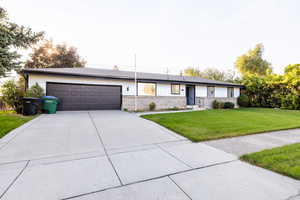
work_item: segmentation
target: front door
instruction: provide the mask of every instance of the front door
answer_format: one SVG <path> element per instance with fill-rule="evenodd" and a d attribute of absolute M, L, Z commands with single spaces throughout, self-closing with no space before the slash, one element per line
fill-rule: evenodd
<path fill-rule="evenodd" d="M 186 95 L 187 105 L 195 105 L 195 86 L 193 85 L 187 85 L 186 88 Z"/>

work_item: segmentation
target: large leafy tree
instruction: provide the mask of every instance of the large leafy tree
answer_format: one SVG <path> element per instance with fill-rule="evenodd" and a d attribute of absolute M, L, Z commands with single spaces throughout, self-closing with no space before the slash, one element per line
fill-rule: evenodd
<path fill-rule="evenodd" d="M 38 42 L 43 37 L 44 33 L 40 32 L 35 33 L 29 28 L 21 26 L 9 21 L 7 13 L 4 9 L 0 7 L 0 77 L 6 76 L 8 72 L 19 69 L 21 66 L 21 62 L 19 59 L 21 56 L 17 53 L 17 49 L 21 48 L 25 49 Z"/>
<path fill-rule="evenodd" d="M 285 69 L 285 74 L 281 75 L 273 73 L 262 76 L 255 74 L 245 75 L 242 79 L 242 83 L 245 87 L 243 93 L 247 95 L 250 101 L 250 106 L 265 107 L 277 107 L 289 109 L 300 109 L 300 64 L 290 64 Z"/>
<path fill-rule="evenodd" d="M 231 70 L 226 71 L 220 70 L 216 68 L 207 68 L 202 71 L 199 69 L 190 67 L 185 69 L 183 74 L 187 76 L 195 76 L 208 79 L 221 81 L 234 82 L 235 80 L 235 72 Z"/>
<path fill-rule="evenodd" d="M 290 73 L 288 72 L 299 71 L 300 73 L 300 64 L 290 64 L 284 68 L 286 69 L 284 70 L 285 74 Z"/>
<path fill-rule="evenodd" d="M 221 81 L 234 82 L 235 78 L 235 72 L 232 70 L 225 71 L 217 69 L 218 68 L 207 68 L 201 72 L 201 77 L 204 78 L 208 79 Z"/>
<path fill-rule="evenodd" d="M 285 68 L 284 79 L 283 83 L 287 85 L 287 89 L 289 89 L 291 93 L 292 93 L 296 95 L 300 96 L 300 64 L 292 64 L 290 65 L 289 65 Z"/>
<path fill-rule="evenodd" d="M 200 76 L 201 73 L 199 69 L 191 67 L 187 67 L 189 68 L 184 69 L 183 74 L 185 76 Z"/>
<path fill-rule="evenodd" d="M 271 64 L 262 58 L 263 52 L 264 52 L 264 48 L 262 44 L 257 44 L 254 49 L 250 49 L 247 53 L 242 55 L 238 57 L 235 63 L 235 66 L 240 73 L 244 76 L 245 75 L 254 74 L 260 76 L 264 76 L 272 72 Z"/>
<path fill-rule="evenodd" d="M 85 65 L 85 61 L 78 55 L 77 50 L 77 49 L 73 47 L 69 47 L 65 44 L 59 45 L 54 45 L 52 41 L 45 40 L 40 46 L 39 46 L 33 49 L 33 51 L 30 55 L 30 58 L 26 61 L 25 66 L 25 68 L 67 68 L 65 67 L 71 68 L 84 67 Z"/>

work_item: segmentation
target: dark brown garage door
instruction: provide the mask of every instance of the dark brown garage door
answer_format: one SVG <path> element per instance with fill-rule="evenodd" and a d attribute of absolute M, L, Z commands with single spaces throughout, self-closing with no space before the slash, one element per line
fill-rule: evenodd
<path fill-rule="evenodd" d="M 59 97 L 60 102 L 58 106 L 58 110 L 96 110 L 121 109 L 121 86 L 113 86 L 93 85 L 71 84 L 51 83 L 47 83 L 47 87 L 46 89 L 47 95 Z"/>

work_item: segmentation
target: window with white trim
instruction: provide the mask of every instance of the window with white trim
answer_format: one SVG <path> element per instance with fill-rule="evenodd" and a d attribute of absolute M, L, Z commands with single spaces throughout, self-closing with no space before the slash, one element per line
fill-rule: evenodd
<path fill-rule="evenodd" d="M 171 94 L 180 94 L 180 84 L 171 84 Z"/>
<path fill-rule="evenodd" d="M 156 96 L 156 83 L 147 83 L 139 82 L 138 85 L 138 96 Z"/>

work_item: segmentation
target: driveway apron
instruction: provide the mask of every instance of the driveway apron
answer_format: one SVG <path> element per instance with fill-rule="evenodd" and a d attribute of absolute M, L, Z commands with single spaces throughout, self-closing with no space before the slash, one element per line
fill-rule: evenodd
<path fill-rule="evenodd" d="M 96 112 L 90 112 L 91 117 L 93 120 L 96 127 L 99 131 L 102 138 L 105 146 L 108 150 L 115 149 L 128 148 L 148 145 L 158 143 L 168 142 L 172 141 L 176 141 L 184 138 L 165 129 L 151 122 L 144 119 L 138 117 L 134 114 L 124 112 L 116 111 L 103 111 L 99 112 L 95 111 Z"/>
<path fill-rule="evenodd" d="M 104 154 L 103 148 L 98 138 L 97 133 L 93 125 L 87 112 L 64 112 L 53 115 L 46 115 L 42 116 L 27 128 L 22 130 L 7 144 L 0 149 L 0 163 L 7 162 L 11 162 L 23 160 L 30 160 L 56 156 L 71 155 L 98 151 L 100 153 Z"/>

